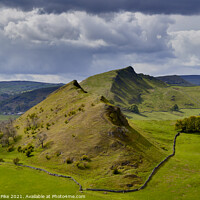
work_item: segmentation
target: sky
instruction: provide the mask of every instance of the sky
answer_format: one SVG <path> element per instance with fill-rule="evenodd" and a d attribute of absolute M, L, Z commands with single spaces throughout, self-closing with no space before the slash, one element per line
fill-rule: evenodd
<path fill-rule="evenodd" d="M 116 0 L 110 1 L 106 0 L 0 0 L 0 81 L 11 80 L 24 80 L 48 82 L 59 82 L 66 83 L 72 80 L 76 79 L 80 81 L 92 75 L 129 66 L 133 67 L 137 73 L 142 73 L 154 76 L 167 75 L 183 75 L 200 74 L 200 0 L 194 0 Z"/>

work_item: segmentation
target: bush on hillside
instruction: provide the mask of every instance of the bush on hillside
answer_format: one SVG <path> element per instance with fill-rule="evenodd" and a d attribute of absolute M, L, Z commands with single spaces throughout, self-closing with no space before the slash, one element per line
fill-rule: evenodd
<path fill-rule="evenodd" d="M 175 104 L 171 109 L 171 111 L 179 111 L 179 108 L 177 104 Z"/>
<path fill-rule="evenodd" d="M 20 159 L 18 157 L 13 159 L 13 163 L 16 165 L 19 163 Z"/>
<path fill-rule="evenodd" d="M 88 161 L 88 162 L 92 160 L 86 155 L 83 155 L 81 159 L 81 160 Z"/>
<path fill-rule="evenodd" d="M 49 160 L 52 158 L 48 155 L 46 155 L 46 159 Z"/>
<path fill-rule="evenodd" d="M 7 148 L 7 152 L 11 152 L 15 150 L 13 149 L 15 149 L 13 145 L 11 146 L 10 146 Z"/>
<path fill-rule="evenodd" d="M 18 146 L 17 150 L 18 152 L 22 152 L 22 147 L 20 146 Z"/>
<path fill-rule="evenodd" d="M 67 158 L 66 161 L 67 164 L 72 164 L 73 162 L 74 161 L 70 158 Z"/>
<path fill-rule="evenodd" d="M 140 113 L 138 107 L 139 106 L 132 104 L 134 105 L 129 106 L 127 109 L 128 111 L 138 114 Z"/>
<path fill-rule="evenodd" d="M 114 175 L 119 174 L 120 174 L 119 170 L 116 168 L 113 169 L 113 174 L 116 174 Z"/>
<path fill-rule="evenodd" d="M 77 168 L 83 170 L 89 168 L 88 164 L 85 162 L 78 162 L 80 161 L 76 162 L 76 164 Z"/>

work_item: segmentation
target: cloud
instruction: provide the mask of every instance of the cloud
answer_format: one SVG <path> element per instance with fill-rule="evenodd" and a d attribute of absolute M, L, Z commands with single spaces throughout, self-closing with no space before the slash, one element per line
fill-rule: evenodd
<path fill-rule="evenodd" d="M 56 75 L 48 74 L 43 75 L 37 74 L 0 74 L 0 80 L 3 81 L 10 81 L 14 80 L 27 81 L 35 81 L 39 82 L 54 83 L 67 83 L 73 80 L 72 77 L 77 80 L 79 81 L 84 80 L 82 79 L 86 77 L 83 77 L 70 74 L 60 74 Z"/>
<path fill-rule="evenodd" d="M 108 65 L 113 67 L 117 66 L 121 67 L 129 65 L 134 62 L 149 62 L 153 63 L 160 62 L 164 62 L 168 59 L 173 57 L 172 48 L 169 42 L 171 37 L 167 32 L 168 27 L 175 21 L 164 15 L 146 15 L 139 13 L 124 12 L 114 13 L 108 17 L 90 14 L 82 11 L 72 11 L 58 14 L 54 13 L 41 13 L 39 9 L 35 9 L 30 11 L 23 11 L 8 8 L 0 10 L 0 16 L 4 16 L 0 20 L 0 39 L 1 43 L 0 56 L 0 65 L 1 73 L 8 74 L 59 74 L 63 73 L 74 74 L 78 76 L 85 77 L 91 74 L 101 72 Z M 14 15 L 9 14 L 14 12 Z"/>
<path fill-rule="evenodd" d="M 172 45 L 175 50 L 175 52 L 174 52 L 177 58 L 179 58 L 179 64 L 181 64 L 190 68 L 200 67 L 200 30 L 189 30 L 191 31 L 185 30 L 187 31 L 180 31 L 172 32 L 171 34 L 173 39 L 171 41 Z"/>
<path fill-rule="evenodd" d="M 0 8 L 0 41 L 1 45 L 0 52 L 0 79 L 11 78 L 15 79 L 34 80 L 56 82 L 64 82 L 75 79 L 81 80 L 91 75 L 113 69 L 125 67 L 131 65 L 136 68 L 136 72 L 154 75 L 173 74 L 183 74 L 200 73 L 200 47 L 200 32 L 196 21 L 200 16 L 165 15 L 161 14 L 149 15 L 136 12 L 136 13 L 124 11 L 119 12 L 95 14 L 88 13 L 84 11 L 71 11 L 59 13 L 47 13 L 37 8 L 25 11 L 14 8 Z M 186 26 L 183 25 L 187 21 Z"/>
<path fill-rule="evenodd" d="M 65 12 L 71 10 L 75 10 L 86 11 L 91 13 L 95 13 L 116 12 L 121 11 L 142 12 L 148 14 L 182 14 L 186 15 L 199 14 L 200 12 L 200 4 L 199 0 L 173 0 L 175 1 L 170 0 L 166 1 L 156 0 L 117 0 L 113 1 L 101 0 L 65 0 L 67 1 L 59 0 L 48 0 L 48 2 L 45 0 L 33 0 L 29 1 L 25 0 L 0 0 L 0 5 L 15 8 L 19 8 L 26 11 L 30 11 L 34 8 L 42 8 L 49 13 L 53 12 L 58 13 Z"/>

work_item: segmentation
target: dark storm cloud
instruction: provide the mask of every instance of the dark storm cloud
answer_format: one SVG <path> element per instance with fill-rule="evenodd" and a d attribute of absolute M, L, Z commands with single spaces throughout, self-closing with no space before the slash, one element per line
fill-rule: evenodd
<path fill-rule="evenodd" d="M 200 0 L 165 0 L 167 1 L 161 0 L 116 0 L 112 1 L 104 0 L 0 0 L 0 5 L 10 7 L 19 8 L 23 10 L 31 10 L 34 8 L 44 8 L 45 11 L 58 13 L 63 12 L 70 10 L 82 10 L 93 13 L 116 12 L 122 10 L 126 11 L 141 12 L 151 14 L 162 14 L 160 13 L 169 14 L 183 14 L 189 15 L 196 14 L 200 13 Z"/>

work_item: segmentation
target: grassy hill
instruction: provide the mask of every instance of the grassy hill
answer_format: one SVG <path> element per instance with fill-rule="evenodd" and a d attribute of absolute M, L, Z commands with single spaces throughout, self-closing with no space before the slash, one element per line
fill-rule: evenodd
<path fill-rule="evenodd" d="M 11 95 L 8 99 L 1 101 L 0 102 L 0 113 L 8 114 L 9 113 L 15 113 L 24 112 L 26 111 L 37 104 L 43 100 L 51 93 L 56 90 L 62 86 L 53 86 L 55 87 L 50 87 L 38 89 L 23 93 L 15 95 Z"/>
<path fill-rule="evenodd" d="M 80 83 L 86 90 L 92 93 L 97 94 L 102 94 L 112 103 L 120 107 L 124 110 L 131 110 L 126 108 L 128 108 L 132 105 L 137 105 L 141 113 L 145 112 L 162 111 L 170 111 L 173 106 L 177 104 L 179 108 L 185 108 L 189 109 L 194 108 L 200 108 L 200 100 L 199 102 L 200 94 L 200 86 L 195 86 L 185 81 L 181 78 L 177 76 L 167 77 L 167 80 L 170 79 L 174 83 L 183 85 L 185 86 L 171 86 L 168 84 L 163 82 L 165 79 L 163 81 L 156 78 L 147 75 L 135 73 L 132 67 L 128 67 L 119 70 L 115 70 L 93 76 L 88 78 Z"/>
<path fill-rule="evenodd" d="M 37 89 L 51 87 L 64 85 L 62 84 L 58 84 L 46 83 L 30 81 L 1 81 L 0 84 L 0 95 L 4 94 L 4 96 L 14 94 L 18 94 L 24 92 L 33 90 Z"/>
<path fill-rule="evenodd" d="M 147 112 L 158 111 L 170 111 L 171 108 L 176 104 L 178 105 L 180 109 L 189 109 L 200 108 L 200 100 L 199 102 L 200 96 L 200 87 L 198 86 L 189 87 L 173 86 L 169 86 L 171 87 L 163 88 L 158 88 L 150 89 L 148 93 L 142 95 L 141 97 L 144 101 L 140 104 L 138 104 L 139 110 L 142 112 L 149 111 Z"/>
<path fill-rule="evenodd" d="M 182 86 L 193 86 L 193 85 L 192 83 L 187 81 L 182 77 L 176 75 L 172 75 L 170 76 L 163 76 L 155 77 L 158 79 L 166 83 L 171 85 Z"/>
<path fill-rule="evenodd" d="M 82 87 L 83 87 L 89 92 L 101 95 L 103 95 L 112 103 L 119 106 L 124 107 L 134 104 L 140 103 L 142 102 L 141 95 L 144 94 L 148 93 L 148 89 L 151 89 L 155 87 L 166 87 L 167 85 L 163 82 L 153 77 L 147 75 L 139 74 L 135 73 L 134 69 L 132 67 L 129 67 L 121 69 L 107 72 L 93 76 L 90 77 L 80 83 Z"/>
<path fill-rule="evenodd" d="M 28 111 L 23 115 L 17 119 L 16 124 L 18 128 L 18 132 L 23 138 L 15 145 L 23 148 L 30 143 L 36 147 L 32 157 L 25 159 L 23 152 L 21 156 L 23 160 L 28 163 L 47 168 L 53 169 L 59 172 L 70 174 L 78 178 L 84 187 L 97 188 L 112 188 L 116 189 L 123 188 L 135 188 L 142 184 L 148 175 L 150 171 L 164 156 L 164 152 L 153 145 L 138 132 L 131 127 L 119 108 L 110 105 L 104 97 L 88 93 L 75 81 L 73 81 L 54 92 L 46 99 Z M 38 137 L 41 133 L 46 134 L 47 138 L 44 142 L 44 148 L 41 148 Z"/>

